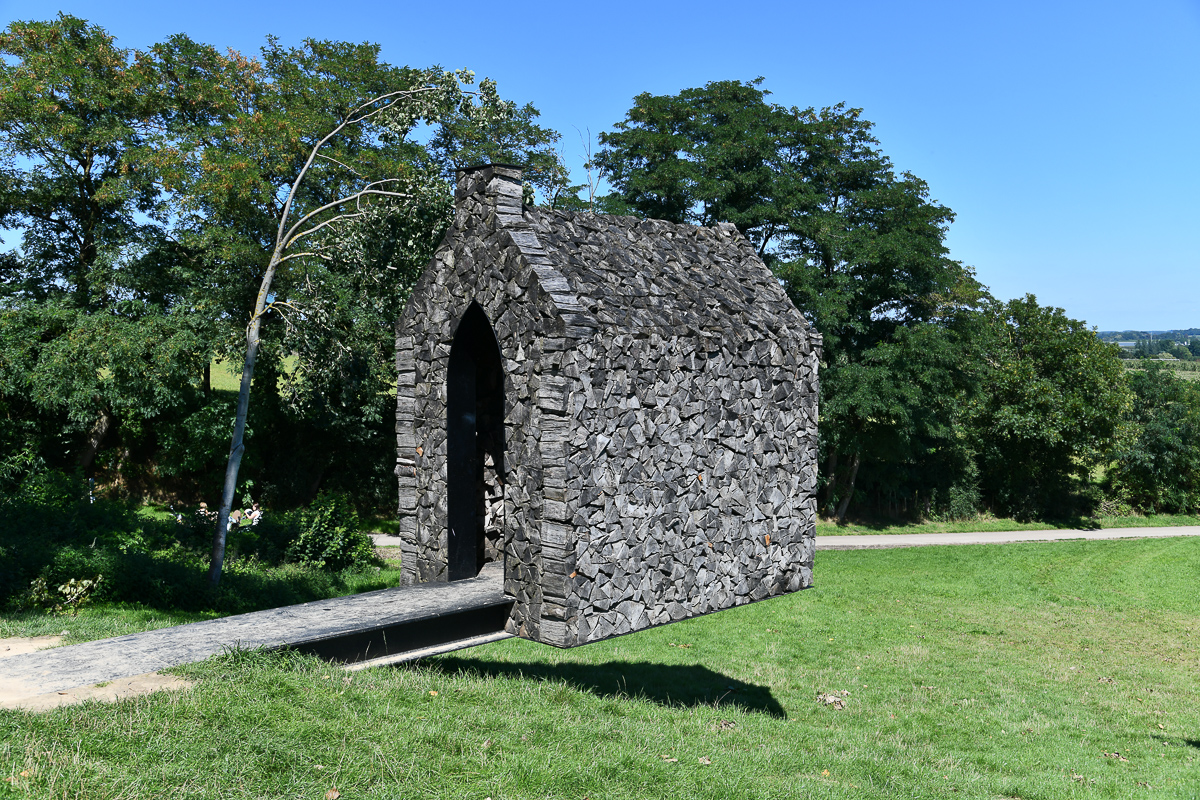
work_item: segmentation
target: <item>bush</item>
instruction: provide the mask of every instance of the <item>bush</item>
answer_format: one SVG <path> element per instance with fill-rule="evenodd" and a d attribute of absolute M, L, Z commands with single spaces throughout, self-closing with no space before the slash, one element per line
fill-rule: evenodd
<path fill-rule="evenodd" d="M 29 591 L 28 598 L 31 605 L 58 613 L 68 613 L 72 616 L 76 616 L 80 607 L 88 603 L 103 580 L 103 576 L 98 574 L 93 579 L 80 579 L 72 578 L 51 590 L 42 576 L 33 581 Z"/>
<path fill-rule="evenodd" d="M 33 472 L 22 482 L 18 495 L 24 501 L 36 506 L 60 510 L 70 509 L 72 505 L 88 496 L 88 491 L 81 476 L 68 474 L 58 470 L 50 470 L 42 472 Z"/>
<path fill-rule="evenodd" d="M 1152 367 L 1144 371 L 1130 374 L 1128 379 L 1136 400 L 1126 416 L 1127 434 L 1121 438 L 1114 452 L 1115 461 L 1108 473 L 1110 496 L 1126 499 L 1135 509 L 1152 513 L 1191 513 L 1200 507 L 1200 388 L 1163 369 Z"/>
<path fill-rule="evenodd" d="M 310 507 L 299 515 L 299 534 L 288 549 L 289 560 L 333 571 L 370 566 L 378 563 L 370 537 L 360 530 L 359 517 L 347 495 L 340 493 L 322 493 Z"/>
<path fill-rule="evenodd" d="M 981 504 L 981 495 L 977 484 L 971 483 L 954 484 L 946 491 L 943 499 L 935 488 L 932 492 L 931 506 L 935 510 L 931 518 L 936 521 L 961 521 L 973 519 L 978 516 Z"/>
<path fill-rule="evenodd" d="M 208 556 L 213 530 L 213 521 L 193 511 L 181 509 L 177 517 L 153 518 L 130 502 L 101 497 L 89 502 L 84 481 L 71 474 L 52 471 L 26 476 L 16 491 L 0 495 L 0 608 L 60 608 L 69 614 L 85 602 L 135 603 L 154 608 L 237 613 L 304 602 L 344 592 L 345 578 L 334 571 L 375 563 L 370 538 L 358 531 L 358 518 L 345 496 L 322 497 L 307 513 L 268 513 L 258 525 L 234 528 L 229 535 L 225 575 L 216 594 L 207 585 Z M 283 564 L 286 555 L 301 563 Z"/>

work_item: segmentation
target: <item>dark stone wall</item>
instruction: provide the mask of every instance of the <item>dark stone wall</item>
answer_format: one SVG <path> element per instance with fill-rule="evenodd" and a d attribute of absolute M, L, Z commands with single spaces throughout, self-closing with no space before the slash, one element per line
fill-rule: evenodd
<path fill-rule="evenodd" d="M 398 463 L 405 581 L 446 580 L 446 365 L 457 322 L 472 301 L 478 302 L 494 326 L 506 372 L 503 538 L 506 590 L 517 599 L 511 631 L 559 647 L 575 645 L 811 586 L 815 528 L 817 363 L 820 344 L 760 262 L 750 272 L 711 287 L 706 297 L 726 297 L 727 319 L 705 310 L 681 312 L 654 284 L 585 265 L 618 261 L 614 239 L 631 240 L 650 255 L 695 240 L 701 256 L 743 261 L 753 253 L 735 232 L 581 215 L 572 223 L 522 208 L 519 172 L 493 166 L 460 175 L 455 222 L 414 292 L 397 327 Z M 630 285 L 635 302 L 619 302 Z M 656 236 L 676 244 L 656 248 Z"/>
<path fill-rule="evenodd" d="M 571 636 L 582 643 L 811 586 L 815 513 L 815 402 L 794 408 L 792 390 L 808 377 L 802 353 L 789 355 L 776 345 L 724 342 L 712 339 L 616 337 L 612 347 L 594 355 L 585 344 L 577 359 L 604 364 L 605 380 L 590 383 L 576 400 L 580 424 L 572 428 L 570 465 L 580 473 L 581 496 L 570 506 L 576 561 L 565 607 L 577 613 L 567 619 Z"/>
<path fill-rule="evenodd" d="M 583 316 L 565 324 L 563 308 L 573 311 L 570 295 L 555 296 L 546 286 L 565 288 L 566 282 L 538 252 L 535 238 L 521 217 L 522 187 L 519 172 L 497 166 L 460 175 L 455 220 L 413 293 L 397 326 L 398 401 L 397 405 L 399 509 L 405 583 L 447 580 L 446 379 L 450 348 L 459 321 L 471 302 L 477 302 L 491 321 L 505 366 L 504 537 L 505 589 L 517 599 L 511 632 L 534 639 L 541 639 L 543 468 L 539 439 L 542 413 L 538 403 L 544 349 L 562 349 L 571 337 L 596 333 Z"/>

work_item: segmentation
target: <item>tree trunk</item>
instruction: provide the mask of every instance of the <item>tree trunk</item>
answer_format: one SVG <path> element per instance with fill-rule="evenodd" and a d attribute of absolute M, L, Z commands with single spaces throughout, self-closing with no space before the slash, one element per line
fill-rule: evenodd
<path fill-rule="evenodd" d="M 202 390 L 206 398 L 211 397 L 211 361 L 207 361 L 204 366 L 202 380 Z"/>
<path fill-rule="evenodd" d="M 81 309 L 88 309 L 91 305 L 91 270 L 97 258 L 98 250 L 95 240 L 93 226 L 85 223 L 85 228 L 78 258 L 78 264 L 75 275 L 76 283 L 74 290 L 75 305 Z M 92 210 L 96 209 L 95 204 L 91 203 Z"/>
<path fill-rule="evenodd" d="M 219 583 L 223 566 L 228 524 L 244 447 L 243 441 L 248 413 L 248 404 L 256 357 L 261 341 L 259 335 L 263 316 L 274 273 L 279 262 L 278 250 L 273 256 L 261 284 L 252 321 L 247 329 L 247 349 L 240 386 L 234 430 L 226 471 L 221 505 L 214 534 L 212 553 L 208 578 L 210 587 L 215 589 Z"/>
<path fill-rule="evenodd" d="M 857 473 L 860 463 L 860 453 L 856 452 L 852 460 L 848 483 L 845 490 L 845 494 L 840 503 L 837 512 L 837 520 L 840 524 L 843 520 L 853 494 Z"/>
<path fill-rule="evenodd" d="M 308 493 L 310 501 L 315 500 L 321 485 L 322 480 L 328 464 L 322 464 L 318 469 L 315 478 L 311 481 Z"/>
<path fill-rule="evenodd" d="M 822 504 L 822 509 L 827 511 L 833 508 L 835 494 L 834 494 L 836 482 L 836 469 L 838 459 L 836 449 L 831 449 L 830 453 L 826 460 L 825 468 L 826 482 L 824 489 L 824 501 Z"/>
<path fill-rule="evenodd" d="M 100 416 L 90 431 L 87 447 L 79 459 L 80 468 L 86 470 L 90 468 L 106 436 L 111 428 L 114 418 L 107 409 L 101 411 Z"/>

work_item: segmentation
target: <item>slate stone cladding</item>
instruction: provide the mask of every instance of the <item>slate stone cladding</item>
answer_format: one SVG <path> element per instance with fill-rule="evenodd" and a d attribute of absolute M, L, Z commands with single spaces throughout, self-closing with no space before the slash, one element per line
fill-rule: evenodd
<path fill-rule="evenodd" d="M 406 582 L 446 580 L 448 535 L 446 497 L 447 363 L 457 324 L 473 301 L 492 323 L 503 361 L 505 392 L 502 534 L 506 591 L 516 598 L 510 632 L 557 646 L 574 646 L 812 586 L 816 505 L 817 367 L 821 340 L 787 298 L 778 282 L 733 225 L 703 228 L 659 221 L 522 207 L 521 174 L 514 168 L 493 165 L 459 173 L 455 219 L 397 323 L 399 510 Z"/>

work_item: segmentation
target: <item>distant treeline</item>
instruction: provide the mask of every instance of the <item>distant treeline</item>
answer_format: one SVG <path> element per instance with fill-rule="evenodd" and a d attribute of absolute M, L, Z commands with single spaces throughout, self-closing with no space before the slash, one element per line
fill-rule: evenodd
<path fill-rule="evenodd" d="M 1097 337 L 1104 341 L 1135 341 L 1164 339 L 1185 342 L 1194 337 L 1200 337 L 1200 328 L 1183 329 L 1162 331 L 1136 331 L 1132 330 L 1120 331 L 1097 331 Z"/>
<path fill-rule="evenodd" d="M 1165 338 L 1151 340 L 1145 339 L 1136 341 L 1133 347 L 1119 346 L 1117 352 L 1119 357 L 1123 359 L 1141 359 L 1152 358 L 1190 362 L 1200 358 L 1200 337 L 1193 337 L 1184 341 L 1179 341 Z M 1108 343 L 1116 348 L 1115 343 Z"/>

